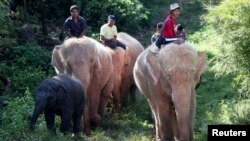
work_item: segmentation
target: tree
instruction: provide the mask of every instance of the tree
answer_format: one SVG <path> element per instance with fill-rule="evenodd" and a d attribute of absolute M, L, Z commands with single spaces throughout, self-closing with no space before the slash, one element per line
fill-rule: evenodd
<path fill-rule="evenodd" d="M 250 0 L 236 0 L 232 1 L 228 0 L 222 0 L 221 4 L 210 9 L 208 14 L 205 18 L 206 22 L 217 31 L 218 35 L 222 36 L 224 49 L 225 53 L 226 53 L 223 58 L 223 64 L 225 64 L 226 72 L 232 72 L 236 74 L 236 79 L 237 83 L 241 85 L 242 89 L 241 91 L 250 95 L 250 47 L 249 49 L 250 43 L 250 23 L 249 25 L 250 19 Z"/>

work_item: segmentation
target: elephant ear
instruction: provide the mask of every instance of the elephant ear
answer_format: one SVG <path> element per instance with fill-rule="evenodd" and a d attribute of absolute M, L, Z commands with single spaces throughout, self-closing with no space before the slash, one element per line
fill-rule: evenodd
<path fill-rule="evenodd" d="M 52 89 L 51 89 L 49 94 L 47 98 L 48 102 L 48 104 L 47 102 L 48 107 L 52 107 L 55 106 L 56 102 L 58 98 L 62 98 L 65 97 L 61 95 L 63 95 L 64 92 L 64 94 L 68 92 L 67 91 L 61 84 L 56 83 L 52 83 L 51 85 Z M 60 95 L 62 96 L 59 96 Z"/>
<path fill-rule="evenodd" d="M 59 85 L 56 92 L 57 94 L 61 92 L 67 93 L 67 90 L 63 87 L 65 86 Z"/>
<path fill-rule="evenodd" d="M 201 75 L 205 69 L 206 65 L 206 59 L 205 52 L 202 52 L 198 51 L 197 54 L 198 58 L 198 62 L 196 66 L 195 79 L 195 85 L 199 83 Z"/>
<path fill-rule="evenodd" d="M 160 77 L 160 73 L 159 60 L 157 54 L 149 52 L 146 57 L 146 66 L 150 76 L 153 80 L 154 85 L 156 85 L 158 82 Z"/>

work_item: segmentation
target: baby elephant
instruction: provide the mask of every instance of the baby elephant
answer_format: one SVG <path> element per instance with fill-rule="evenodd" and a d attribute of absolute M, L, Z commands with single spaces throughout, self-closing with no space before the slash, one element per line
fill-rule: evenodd
<path fill-rule="evenodd" d="M 55 133 L 56 129 L 54 124 L 55 120 L 55 113 L 61 117 L 61 124 L 60 129 L 62 133 L 70 132 L 71 127 L 71 123 L 73 123 L 73 133 L 75 134 L 79 133 L 82 113 L 84 108 L 84 91 L 79 81 L 75 80 L 68 76 L 64 74 L 60 74 L 48 79 L 43 80 L 39 86 L 36 95 L 35 106 L 30 126 L 31 130 L 34 130 L 34 127 L 39 116 L 42 112 L 44 112 L 47 128 Z"/>

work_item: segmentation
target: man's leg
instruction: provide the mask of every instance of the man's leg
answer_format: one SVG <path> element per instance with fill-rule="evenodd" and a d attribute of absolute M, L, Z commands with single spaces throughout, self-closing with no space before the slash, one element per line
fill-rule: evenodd
<path fill-rule="evenodd" d="M 161 46 L 163 42 L 164 38 L 160 36 L 156 41 L 155 44 L 160 50 L 161 48 Z"/>
<path fill-rule="evenodd" d="M 126 45 L 121 42 L 118 40 L 117 41 L 117 46 L 118 46 L 124 49 L 125 51 L 126 49 Z"/>
<path fill-rule="evenodd" d="M 111 41 L 107 41 L 103 44 L 106 44 L 104 45 L 110 47 L 111 49 L 115 49 L 116 47 L 116 43 L 115 42 L 110 40 Z"/>

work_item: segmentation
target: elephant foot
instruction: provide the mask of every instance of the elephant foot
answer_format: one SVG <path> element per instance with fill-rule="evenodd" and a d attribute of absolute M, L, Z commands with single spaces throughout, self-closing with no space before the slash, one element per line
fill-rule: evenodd
<path fill-rule="evenodd" d="M 123 110 L 120 109 L 122 109 L 120 104 L 117 106 L 116 107 L 114 111 L 115 113 L 119 113 Z"/>
<path fill-rule="evenodd" d="M 90 116 L 91 123 L 94 125 L 92 126 L 98 127 L 96 126 L 100 126 L 101 122 L 101 116 L 97 114 L 95 116 L 91 117 Z"/>
<path fill-rule="evenodd" d="M 83 134 L 85 134 L 87 136 L 91 135 L 90 130 L 89 132 L 89 128 L 84 128 L 83 130 Z"/>
<path fill-rule="evenodd" d="M 89 124 L 87 123 L 85 123 L 83 129 L 83 134 L 87 135 L 88 136 L 91 134 L 89 130 Z"/>

